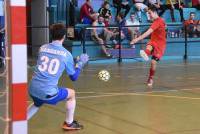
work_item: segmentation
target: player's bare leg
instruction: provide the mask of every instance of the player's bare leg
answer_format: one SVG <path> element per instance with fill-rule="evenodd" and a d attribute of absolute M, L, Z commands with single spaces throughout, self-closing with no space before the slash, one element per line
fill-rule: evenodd
<path fill-rule="evenodd" d="M 73 89 L 65 89 L 68 90 L 68 94 L 69 96 L 66 103 L 66 110 L 67 108 L 66 115 L 66 119 L 62 127 L 64 130 L 78 130 L 83 128 L 83 126 L 78 123 L 78 122 L 74 120 L 74 114 L 76 105 L 75 92 Z"/>
<path fill-rule="evenodd" d="M 111 56 L 107 51 L 106 46 L 105 48 L 104 41 L 101 39 L 99 39 L 98 42 L 100 44 L 103 51 L 106 55 L 107 57 L 111 57 Z"/>
<path fill-rule="evenodd" d="M 151 66 L 149 71 L 149 75 L 147 83 L 148 86 L 151 87 L 153 86 L 153 79 L 155 72 L 157 64 L 157 61 L 153 59 L 151 61 Z"/>

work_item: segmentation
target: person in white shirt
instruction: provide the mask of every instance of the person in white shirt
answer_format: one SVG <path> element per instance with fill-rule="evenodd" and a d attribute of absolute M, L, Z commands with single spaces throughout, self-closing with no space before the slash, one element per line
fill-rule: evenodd
<path fill-rule="evenodd" d="M 141 12 L 145 12 L 147 17 L 147 21 L 150 21 L 150 18 L 148 12 L 147 14 L 148 6 L 144 4 L 144 0 L 134 0 L 132 1 L 136 4 L 134 4 L 137 10 L 137 14 L 139 19 L 139 22 L 142 22 L 142 17 Z"/>
<path fill-rule="evenodd" d="M 160 17 L 161 16 L 162 16 L 165 11 L 166 9 L 167 11 L 167 6 L 161 2 L 163 0 L 148 0 L 148 7 L 152 6 L 156 7 L 157 11 Z"/>
<path fill-rule="evenodd" d="M 126 26 L 131 26 L 129 27 L 128 28 L 128 32 L 129 32 L 131 36 L 131 40 L 137 37 L 138 37 L 139 33 L 139 27 L 140 23 L 136 18 L 136 16 L 134 12 L 133 11 L 130 15 L 130 18 L 126 20 Z"/>

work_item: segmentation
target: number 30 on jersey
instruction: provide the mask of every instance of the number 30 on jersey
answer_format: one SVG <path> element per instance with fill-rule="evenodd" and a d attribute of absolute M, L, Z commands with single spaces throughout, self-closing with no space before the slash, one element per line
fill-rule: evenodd
<path fill-rule="evenodd" d="M 53 75 L 57 73 L 60 65 L 60 61 L 59 60 L 55 58 L 53 59 L 49 59 L 49 57 L 45 56 L 43 56 L 40 58 L 41 62 L 41 63 L 38 67 L 39 70 L 43 72 L 44 71 L 48 71 L 48 73 Z"/>

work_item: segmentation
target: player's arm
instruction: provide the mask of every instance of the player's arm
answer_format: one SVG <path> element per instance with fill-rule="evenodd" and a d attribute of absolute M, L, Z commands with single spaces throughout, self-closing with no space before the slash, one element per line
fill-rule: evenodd
<path fill-rule="evenodd" d="M 140 36 L 132 40 L 130 43 L 132 45 L 145 38 L 150 35 L 153 31 L 152 27 L 151 29 L 150 27 L 147 31 Z"/>
<path fill-rule="evenodd" d="M 70 75 L 69 76 L 72 81 L 76 81 L 78 78 L 82 69 L 87 62 L 88 62 L 89 58 L 87 54 L 81 54 L 81 55 L 77 60 L 75 64 L 75 68 L 74 66 L 74 62 L 73 61 L 71 62 L 73 65 L 72 69 L 73 67 L 74 69 L 74 70 L 72 74 Z"/>

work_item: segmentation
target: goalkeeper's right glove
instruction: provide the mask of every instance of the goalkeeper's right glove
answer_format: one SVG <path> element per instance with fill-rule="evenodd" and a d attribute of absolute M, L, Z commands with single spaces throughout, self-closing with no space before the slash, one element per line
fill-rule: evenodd
<path fill-rule="evenodd" d="M 78 58 L 77 56 L 77 60 L 76 67 L 82 69 L 87 62 L 88 62 L 89 58 L 90 57 L 86 54 L 81 54 Z"/>

